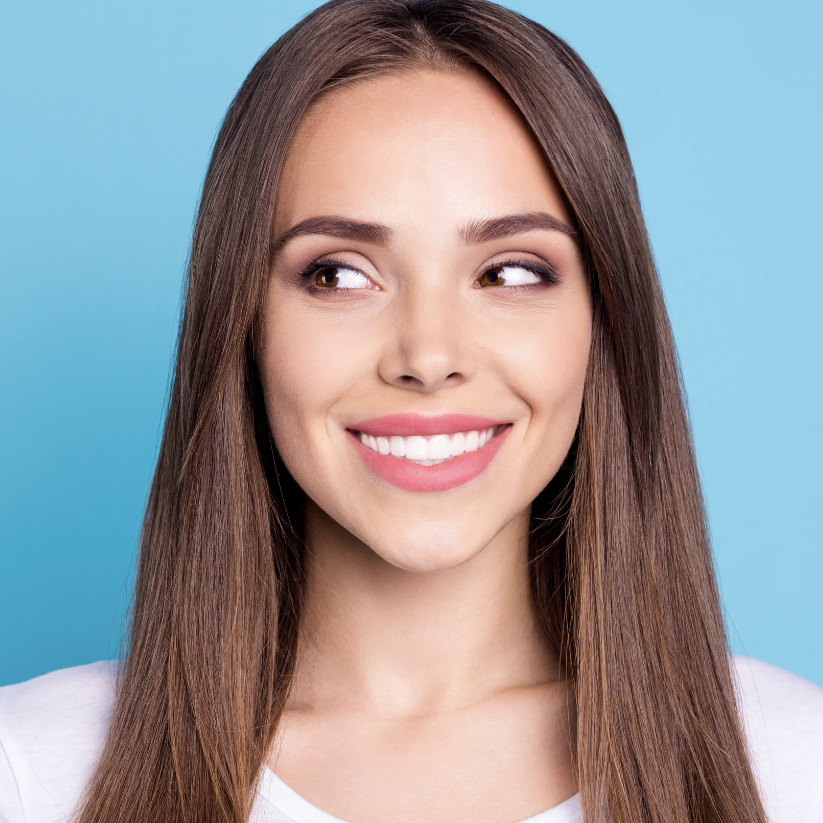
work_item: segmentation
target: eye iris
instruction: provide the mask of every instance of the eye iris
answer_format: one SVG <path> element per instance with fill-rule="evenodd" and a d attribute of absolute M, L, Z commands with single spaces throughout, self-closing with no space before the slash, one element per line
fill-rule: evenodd
<path fill-rule="evenodd" d="M 325 288 L 332 288 L 336 286 L 338 282 L 338 276 L 335 268 L 324 268 L 317 272 L 315 276 L 315 281 L 316 285 Z"/>
<path fill-rule="evenodd" d="M 497 268 L 488 271 L 483 274 L 481 278 L 481 285 L 486 286 L 497 286 L 502 285 L 506 282 L 501 273 L 503 269 Z"/>

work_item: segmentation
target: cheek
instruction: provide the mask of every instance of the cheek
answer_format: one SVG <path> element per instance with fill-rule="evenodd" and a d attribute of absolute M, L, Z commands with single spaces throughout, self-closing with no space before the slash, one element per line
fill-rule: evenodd
<path fill-rule="evenodd" d="M 591 340 L 591 323 L 589 305 L 585 303 L 575 312 L 558 311 L 548 322 L 525 323 L 509 349 L 507 368 L 511 377 L 511 387 L 529 407 L 529 430 L 527 436 L 535 446 L 536 454 L 544 454 L 547 447 L 554 457 L 556 451 L 562 459 L 571 443 L 578 421 L 581 408 Z"/>
<path fill-rule="evenodd" d="M 363 345 L 364 341 L 351 339 L 352 330 L 315 311 L 308 312 L 299 301 L 279 299 L 273 294 L 265 311 L 264 350 L 261 375 L 271 429 L 279 448 L 282 441 L 299 439 L 303 448 L 311 448 L 311 442 L 324 433 L 328 413 L 339 399 L 343 397 L 367 370 L 368 347 Z"/>
<path fill-rule="evenodd" d="M 323 396 L 331 388 L 329 378 L 334 378 L 334 371 L 329 364 L 333 358 L 329 356 L 322 340 L 318 340 L 307 325 L 295 321 L 294 313 L 285 310 L 273 299 L 266 312 L 264 336 L 265 346 L 261 378 L 263 383 L 269 420 L 273 435 L 277 441 L 294 437 L 298 430 L 316 416 L 316 410 L 323 406 Z"/>

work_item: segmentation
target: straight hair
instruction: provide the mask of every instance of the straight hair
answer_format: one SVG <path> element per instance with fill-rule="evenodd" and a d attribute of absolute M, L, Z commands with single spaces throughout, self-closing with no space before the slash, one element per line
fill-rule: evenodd
<path fill-rule="evenodd" d="M 479 72 L 513 103 L 544 153 L 579 230 L 593 297 L 593 336 L 579 427 L 565 464 L 533 504 L 530 563 L 534 607 L 575 689 L 578 714 L 576 769 L 586 823 L 766 823 L 740 723 L 698 477 L 673 341 L 638 198 L 631 162 L 617 118 L 587 66 L 565 42 L 533 21 L 484 0 L 333 0 L 314 11 L 281 37 L 254 66 L 227 112 L 207 172 L 192 243 L 173 380 L 162 443 L 145 513 L 128 641 L 107 741 L 78 813 L 77 823 L 240 823 L 248 818 L 259 777 L 287 698 L 294 667 L 303 590 L 302 493 L 280 460 L 270 434 L 253 345 L 270 269 L 271 237 L 278 178 L 294 131 L 309 107 L 329 90 L 381 74 L 419 69 Z"/>

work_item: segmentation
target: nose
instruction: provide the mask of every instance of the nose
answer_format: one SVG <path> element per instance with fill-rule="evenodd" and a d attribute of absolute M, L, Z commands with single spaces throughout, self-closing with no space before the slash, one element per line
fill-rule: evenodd
<path fill-rule="evenodd" d="M 390 321 L 391 327 L 379 365 L 380 376 L 386 383 L 409 390 L 428 394 L 442 388 L 460 385 L 474 374 L 476 366 L 466 328 L 455 300 L 451 300 L 441 289 L 417 287 L 409 289 L 397 302 Z"/>

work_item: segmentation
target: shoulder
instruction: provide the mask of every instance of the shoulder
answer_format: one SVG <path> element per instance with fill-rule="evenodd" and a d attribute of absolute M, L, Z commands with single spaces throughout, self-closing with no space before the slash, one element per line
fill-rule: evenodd
<path fill-rule="evenodd" d="M 74 809 L 97 761 L 108 727 L 116 690 L 118 663 L 109 661 L 57 671 L 20 684 L 0 688 L 0 820 L 15 823 L 19 820 L 34 823 L 67 819 Z"/>
<path fill-rule="evenodd" d="M 758 778 L 769 818 L 777 823 L 818 823 L 823 820 L 823 689 L 797 676 L 765 663 L 749 658 L 737 656 L 733 660 L 732 672 L 736 680 L 738 702 L 754 768 Z"/>

